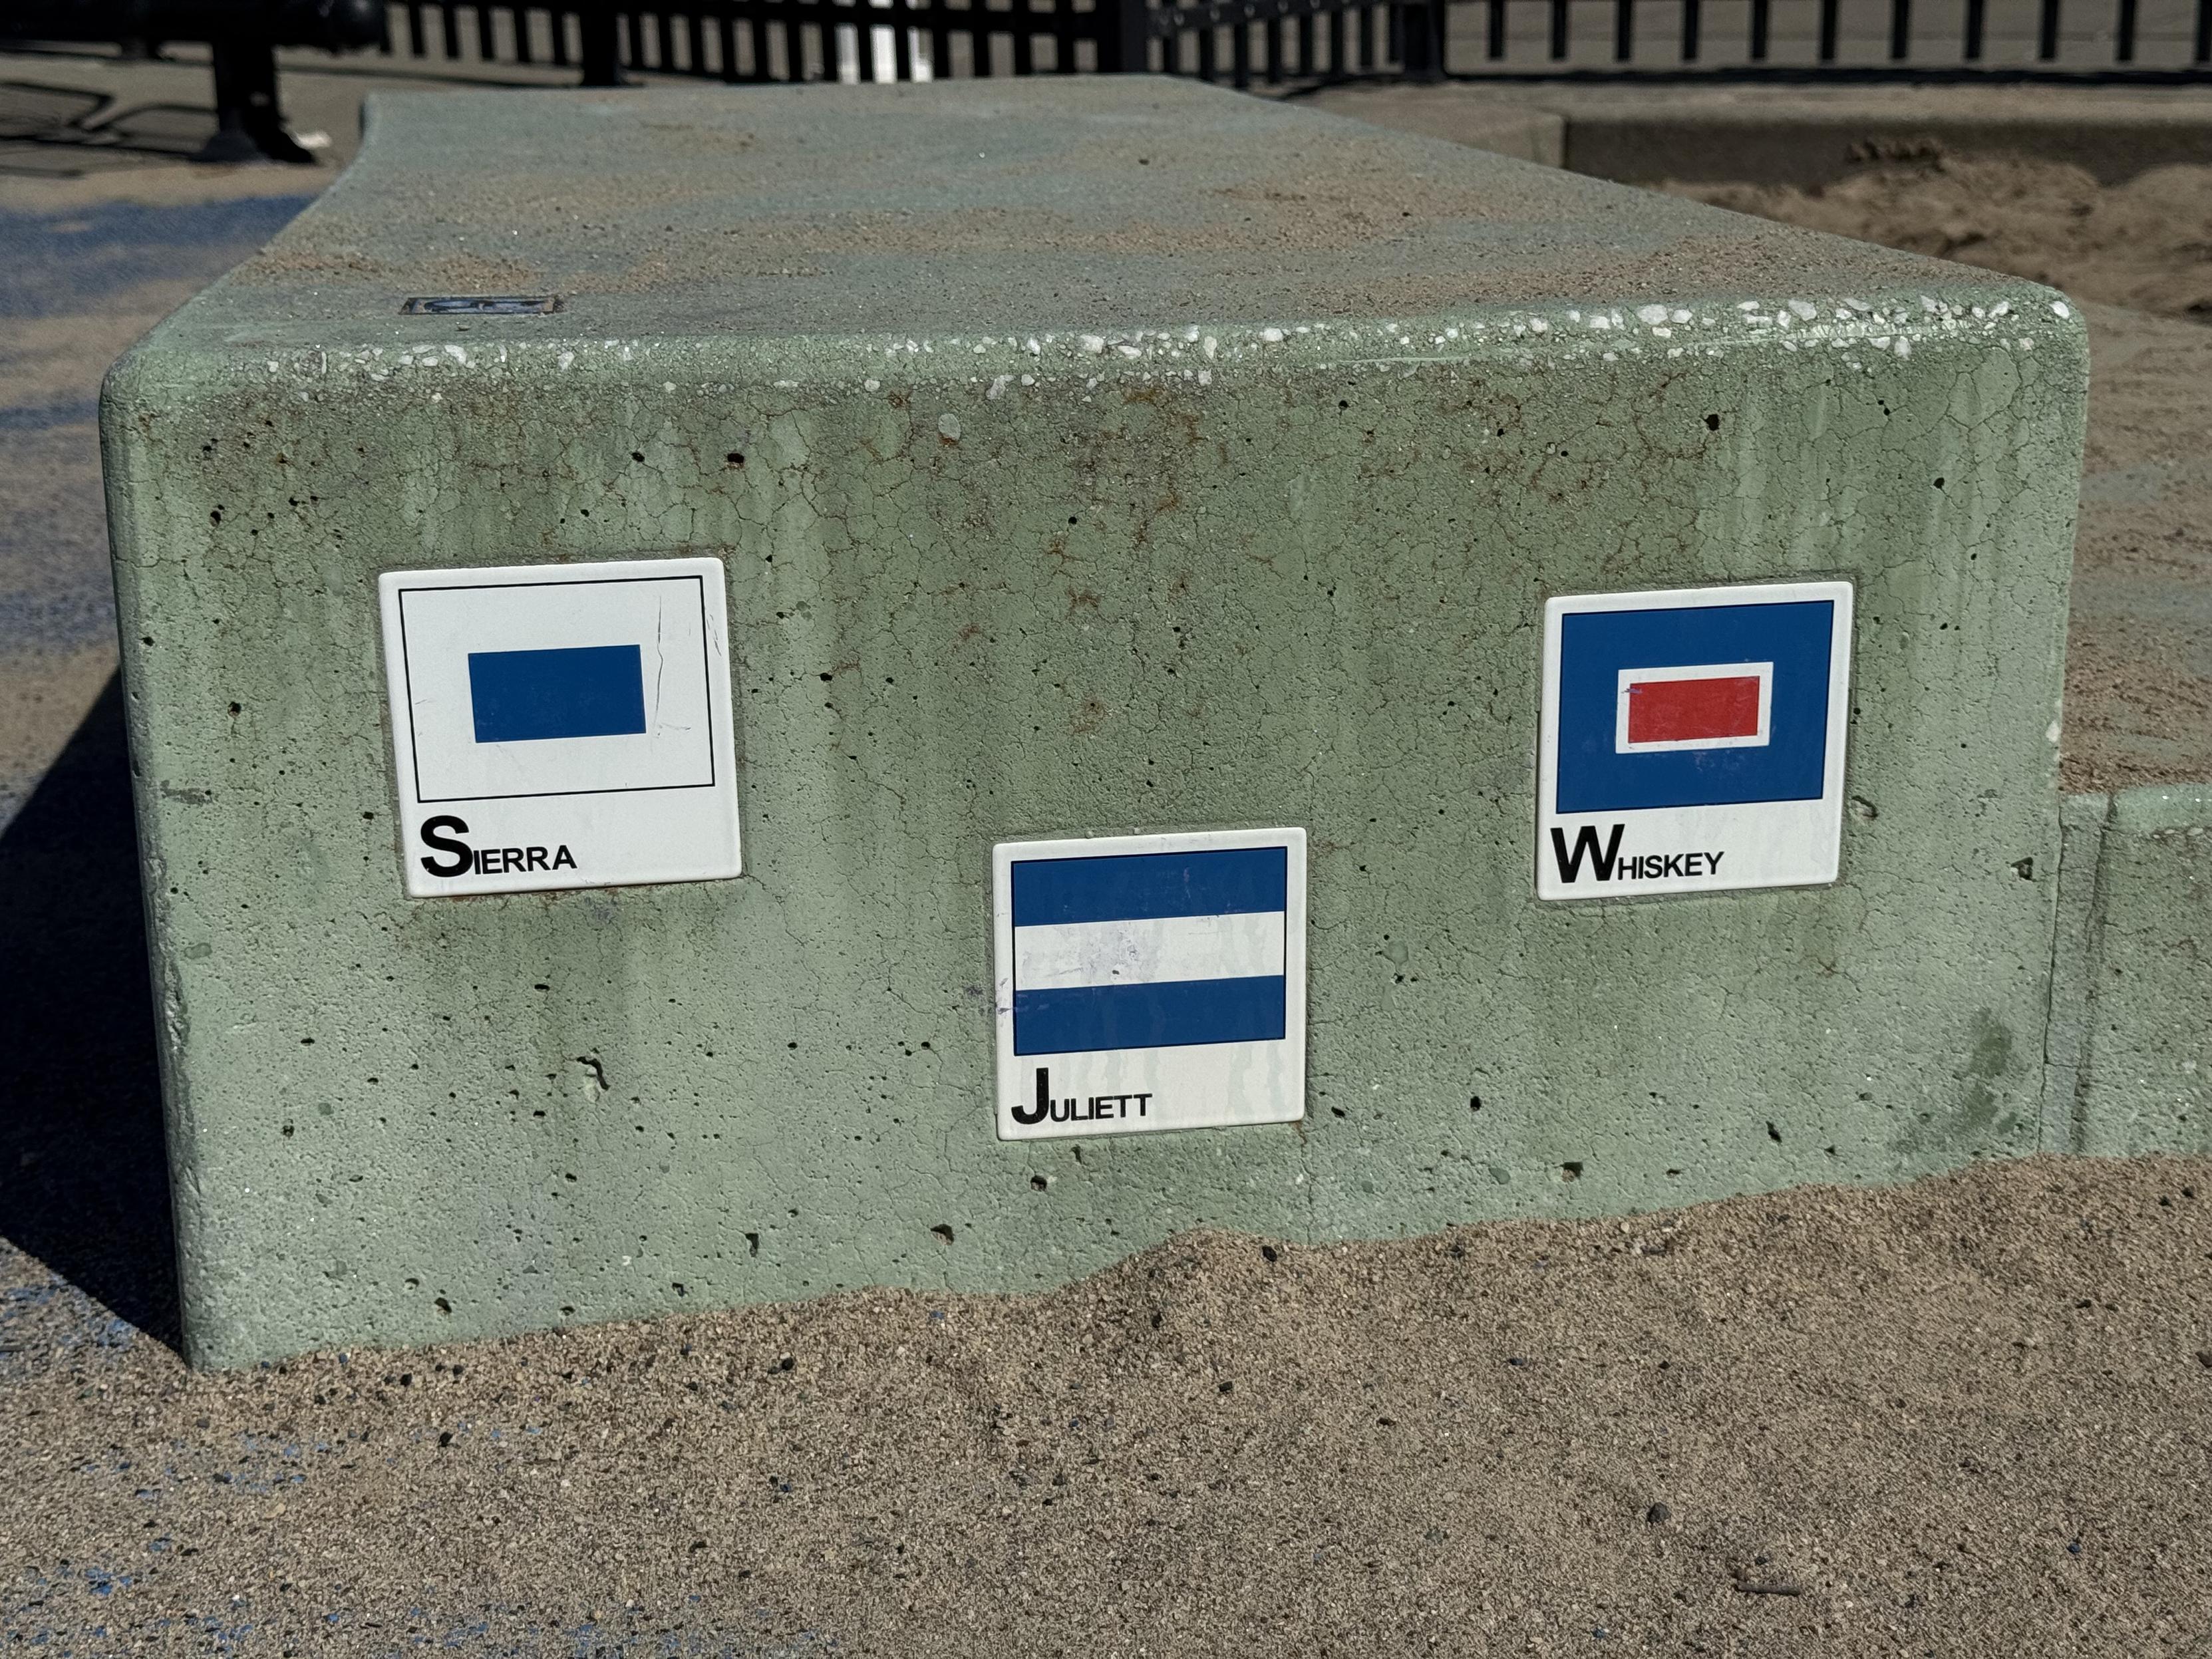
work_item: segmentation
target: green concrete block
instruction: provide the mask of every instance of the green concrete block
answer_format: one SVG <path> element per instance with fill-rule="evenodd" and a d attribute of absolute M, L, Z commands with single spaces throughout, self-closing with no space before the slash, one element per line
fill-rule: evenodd
<path fill-rule="evenodd" d="M 1061 1281 L 1194 1224 L 1322 1241 L 1493 1216 L 1623 1211 L 1810 1180 L 1887 1181 L 2039 1144 L 2055 868 L 2057 705 L 2087 368 L 2081 325 L 2049 290 L 1194 86 L 1108 78 L 906 88 L 456 94 L 375 100 L 365 158 L 272 246 L 167 321 L 113 373 L 103 417 L 191 1357 L 221 1365 L 340 1340 L 412 1341 L 886 1284 L 1018 1289 Z M 726 562 L 745 873 L 737 880 L 454 900 L 404 896 L 375 598 L 382 571 L 703 555 Z M 1842 880 L 1829 888 L 1540 905 L 1532 882 L 1539 629 L 1548 595 L 1809 576 L 1853 581 L 1858 613 Z M 1022 1145 L 994 1136 L 990 848 L 1009 838 L 1238 825 L 1303 827 L 1310 844 L 1310 1077 L 1302 1123 Z M 454 293 L 557 294 L 552 315 L 403 316 L 405 299 Z"/>
<path fill-rule="evenodd" d="M 2057 961 L 2058 985 L 2051 1021 L 2052 1097 L 2065 1116 L 2063 1148 L 2100 1155 L 2212 1152 L 2212 785 L 2143 787 L 2115 795 L 2069 799 L 2065 834 L 2067 871 Z"/>

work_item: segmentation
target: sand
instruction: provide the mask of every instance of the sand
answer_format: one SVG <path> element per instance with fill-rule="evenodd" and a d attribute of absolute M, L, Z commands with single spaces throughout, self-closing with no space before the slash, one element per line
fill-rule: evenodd
<path fill-rule="evenodd" d="M 1701 183 L 1665 188 L 1724 206 L 2049 282 L 2083 301 L 2093 334 L 2091 408 L 2069 632 L 2061 781 L 2070 791 L 2098 791 L 2212 778 L 2212 167 L 2166 167 L 2106 187 L 2077 167 L 2011 155 L 1954 155 L 1925 143 L 1820 189 Z"/>
<path fill-rule="evenodd" d="M 2212 166 L 2168 166 L 2107 187 L 2079 167 L 2014 155 L 1950 153 L 1938 142 L 1925 140 L 1893 149 L 1891 155 L 1823 188 L 1674 183 L 1665 189 L 1731 209 L 2048 283 L 2086 301 L 2212 322 Z"/>
<path fill-rule="evenodd" d="M 1310 1250 L 1219 1233 L 1186 1236 L 1058 1293 L 993 1299 L 887 1293 L 412 1352 L 329 1354 L 228 1376 L 194 1376 L 154 1342 L 89 1343 L 64 1309 L 15 1299 L 0 1388 L 14 1443 L 0 1502 L 0 1621 L 17 1640 L 217 1650 L 374 1653 L 454 1641 L 472 1651 L 1187 1655 L 1658 1651 L 1741 1655 L 2212 1655 L 2212 1160 L 2033 1160 L 1881 1192 L 1809 1189 L 1625 1220 L 1471 1227 L 1401 1243 Z"/>

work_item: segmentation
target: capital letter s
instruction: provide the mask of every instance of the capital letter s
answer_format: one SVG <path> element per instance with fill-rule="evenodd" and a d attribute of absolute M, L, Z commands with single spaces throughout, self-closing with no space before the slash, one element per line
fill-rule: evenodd
<path fill-rule="evenodd" d="M 420 860 L 425 871 L 438 877 L 455 877 L 470 870 L 473 861 L 472 848 L 455 837 L 469 831 L 465 822 L 448 814 L 428 818 L 420 828 L 423 843 L 436 851 L 452 854 L 451 863 L 442 863 L 428 856 Z"/>

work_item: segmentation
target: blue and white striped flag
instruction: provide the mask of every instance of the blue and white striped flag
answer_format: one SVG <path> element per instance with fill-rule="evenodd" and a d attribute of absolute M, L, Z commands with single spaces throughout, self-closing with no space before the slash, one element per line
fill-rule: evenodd
<path fill-rule="evenodd" d="M 1286 1029 L 1287 848 L 1263 847 L 1226 850 L 1021 860 L 1012 865 L 1014 1053 L 1027 1055 L 1281 1039 Z"/>
<path fill-rule="evenodd" d="M 993 852 L 999 1131 L 1003 1139 L 1203 1128 L 1292 1121 L 1304 1116 L 1306 838 L 1302 828 L 1194 831 L 1000 843 Z"/>

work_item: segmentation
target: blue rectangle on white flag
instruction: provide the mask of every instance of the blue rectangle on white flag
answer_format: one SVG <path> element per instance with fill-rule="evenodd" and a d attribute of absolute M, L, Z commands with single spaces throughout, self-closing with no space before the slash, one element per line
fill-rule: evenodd
<path fill-rule="evenodd" d="M 1282 1039 L 1286 1033 L 1286 848 L 1263 847 L 1208 851 L 1016 860 L 1010 870 L 1013 942 L 1013 1048 L 1021 1056 Z"/>
<path fill-rule="evenodd" d="M 647 732 L 641 647 L 633 645 L 471 652 L 467 658 L 474 738 L 478 744 L 639 734 Z"/>

